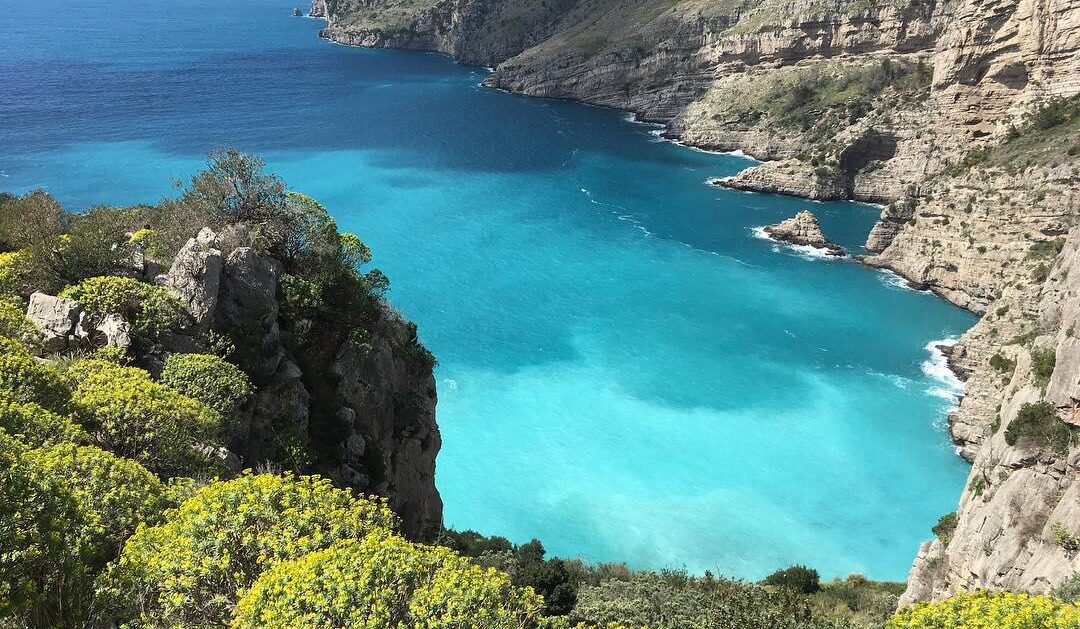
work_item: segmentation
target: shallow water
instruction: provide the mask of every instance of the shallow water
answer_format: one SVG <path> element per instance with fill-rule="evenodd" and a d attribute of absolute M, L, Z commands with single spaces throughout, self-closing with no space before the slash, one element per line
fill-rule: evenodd
<path fill-rule="evenodd" d="M 929 295 L 903 289 L 889 276 L 846 260 L 826 260 L 754 237 L 753 229 L 810 207 L 833 239 L 857 253 L 879 211 L 874 207 L 724 191 L 704 185 L 706 178 L 730 175 L 753 163 L 743 158 L 702 153 L 663 142 L 619 112 L 511 95 L 478 87 L 486 72 L 432 54 L 348 49 L 316 39 L 321 22 L 289 17 L 292 5 L 274 0 L 108 2 L 104 0 L 48 0 L 27 15 L 25 3 L 0 0 L 0 189 L 47 188 L 74 210 L 98 202 L 152 202 L 169 193 L 172 178 L 190 176 L 213 146 L 232 145 L 263 154 L 288 183 L 323 200 L 344 227 L 362 235 L 393 282 L 393 302 L 418 323 L 424 340 L 439 358 L 439 420 L 445 440 L 437 475 L 449 525 L 525 540 L 538 536 L 552 553 L 649 567 L 678 566 L 754 579 L 796 561 L 817 567 L 826 577 L 859 571 L 876 578 L 903 579 L 917 547 L 939 515 L 954 509 L 967 468 L 953 453 L 942 424 L 956 387 L 932 361 L 927 342 L 959 335 L 974 318 Z"/>

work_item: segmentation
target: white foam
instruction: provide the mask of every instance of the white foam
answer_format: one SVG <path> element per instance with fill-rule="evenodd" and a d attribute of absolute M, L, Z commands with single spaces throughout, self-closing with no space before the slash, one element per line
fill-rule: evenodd
<path fill-rule="evenodd" d="M 928 290 L 920 290 L 913 288 L 908 280 L 900 275 L 888 269 L 878 269 L 879 273 L 879 281 L 886 286 L 907 291 L 928 294 L 933 294 Z"/>
<path fill-rule="evenodd" d="M 788 243 L 777 240 L 768 235 L 763 226 L 750 227 L 750 232 L 754 238 L 768 241 L 774 244 L 772 248 L 773 252 L 778 253 L 788 252 L 793 253 L 802 259 L 815 261 L 820 260 L 831 260 L 848 258 L 844 255 L 838 256 L 830 254 L 826 249 L 816 247 L 809 245 L 801 245 Z"/>
<path fill-rule="evenodd" d="M 458 389 L 458 384 L 456 380 L 449 378 L 445 378 L 442 382 L 444 386 L 444 390 L 448 390 L 452 391 Z"/>
<path fill-rule="evenodd" d="M 952 338 L 932 341 L 924 347 L 931 356 L 920 364 L 923 374 L 935 381 L 938 384 L 927 389 L 928 394 L 948 401 L 954 406 L 958 404 L 960 399 L 965 394 L 965 388 L 963 383 L 956 375 L 949 366 L 947 357 L 939 346 L 953 347 L 958 341 Z"/>

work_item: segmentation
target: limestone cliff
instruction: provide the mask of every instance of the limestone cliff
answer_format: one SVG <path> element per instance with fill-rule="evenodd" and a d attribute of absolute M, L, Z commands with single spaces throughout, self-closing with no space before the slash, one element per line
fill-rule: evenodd
<path fill-rule="evenodd" d="M 429 354 L 418 350 L 414 326 L 380 301 L 377 320 L 360 333 L 324 325 L 301 341 L 286 323 L 282 293 L 283 264 L 254 247 L 249 229 L 231 225 L 219 234 L 205 228 L 178 251 L 167 273 L 158 275 L 155 265 L 142 262 L 138 269 L 145 280 L 155 281 L 175 294 L 192 317 L 189 328 L 162 338 L 159 343 L 136 356 L 141 365 L 156 374 L 169 352 L 208 351 L 216 340 L 227 338 L 235 348 L 229 357 L 251 377 L 256 393 L 241 410 L 242 426 L 233 436 L 230 446 L 245 467 L 282 466 L 326 474 L 342 485 L 387 497 L 410 537 L 428 539 L 442 530 L 442 503 L 434 482 L 435 459 L 442 443 L 435 419 L 436 391 Z M 47 311 L 49 321 L 72 319 L 55 315 L 56 302 L 40 299 L 41 305 L 30 313 L 35 322 L 47 320 L 36 311 Z"/>
<path fill-rule="evenodd" d="M 1032 451 L 1029 443 L 1006 443 L 1004 433 L 1023 405 L 1049 399 L 1064 420 L 1071 416 L 1080 354 L 1072 339 L 1069 268 L 1074 264 L 1080 203 L 1080 116 L 1075 98 L 1056 121 L 1046 113 L 1080 92 L 1080 4 L 1073 0 L 769 0 L 677 1 L 569 0 L 536 3 L 525 0 L 326 0 L 324 36 L 348 44 L 441 50 L 467 62 L 496 67 L 487 84 L 531 95 L 572 99 L 631 110 L 644 120 L 664 123 L 666 134 L 705 148 L 743 151 L 766 162 L 719 184 L 732 187 L 824 199 L 850 198 L 887 204 L 867 243 L 868 264 L 886 267 L 984 317 L 951 352 L 951 364 L 966 381 L 967 396 L 950 419 L 951 434 L 963 456 L 975 464 L 950 539 L 923 546 L 912 572 L 907 600 L 942 596 L 960 587 L 1009 587 L 1047 590 L 1077 566 L 1052 536 L 1055 522 L 1080 534 L 1077 451 Z M 1057 367 L 1044 392 L 1030 374 L 1031 356 L 1055 346 Z"/>

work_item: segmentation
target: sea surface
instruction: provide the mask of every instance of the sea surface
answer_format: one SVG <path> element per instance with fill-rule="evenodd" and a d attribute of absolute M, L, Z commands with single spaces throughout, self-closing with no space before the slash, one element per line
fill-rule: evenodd
<path fill-rule="evenodd" d="M 879 579 L 903 579 L 919 543 L 939 516 L 954 509 L 968 469 L 951 448 L 943 424 L 958 387 L 928 343 L 960 335 L 974 317 L 930 295 L 904 289 L 898 279 L 847 260 L 829 260 L 756 237 L 753 229 L 810 208 L 831 237 L 857 253 L 880 210 L 867 204 L 825 203 L 720 190 L 703 183 L 754 164 L 743 157 L 703 153 L 662 141 L 650 126 L 632 123 L 622 112 L 506 94 L 478 86 L 487 73 L 435 54 L 349 49 L 316 38 L 322 22 L 291 17 L 292 4 L 278 0 L 208 1 L 0 0 L 0 189 L 18 192 L 44 187 L 74 211 L 99 203 L 155 203 L 198 168 L 213 147 L 232 146 L 260 154 L 292 187 L 315 196 L 376 251 L 375 264 L 391 276 L 393 303 L 418 323 L 423 339 L 438 357 L 439 421 L 445 441 L 436 471 L 449 525 L 525 541 L 536 536 L 556 555 L 756 578 L 794 562 L 812 565 L 829 577 L 857 571 Z"/>

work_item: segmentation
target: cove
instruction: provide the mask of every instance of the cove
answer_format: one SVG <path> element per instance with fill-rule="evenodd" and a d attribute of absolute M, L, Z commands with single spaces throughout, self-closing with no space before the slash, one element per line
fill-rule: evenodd
<path fill-rule="evenodd" d="M 445 438 L 436 477 L 446 505 L 446 524 L 522 541 L 539 537 L 552 554 L 651 567 L 677 567 L 756 579 L 779 567 L 802 562 L 831 577 L 857 571 L 878 579 L 903 579 L 918 545 L 938 516 L 954 509 L 967 472 L 943 430 L 954 393 L 927 343 L 959 335 L 975 318 L 932 296 L 903 289 L 893 278 L 848 260 L 828 261 L 753 237 L 753 229 L 810 208 L 831 238 L 857 253 L 879 211 L 875 207 L 739 193 L 705 186 L 706 178 L 730 175 L 753 163 L 740 157 L 706 154 L 663 142 L 619 112 L 511 95 L 478 87 L 486 72 L 432 54 L 349 49 L 318 40 L 320 22 L 289 17 L 292 4 L 271 0 L 116 3 L 103 0 L 56 0 L 30 14 L 12 0 L 0 0 L 5 19 L 0 28 L 0 189 L 19 192 L 42 186 L 74 210 L 96 203 L 154 202 L 171 192 L 171 180 L 194 173 L 211 147 L 232 146 L 260 154 L 289 184 L 324 201 L 345 229 L 361 234 L 392 281 L 393 303 L 419 324 L 422 337 L 439 359 L 439 420 Z"/>

